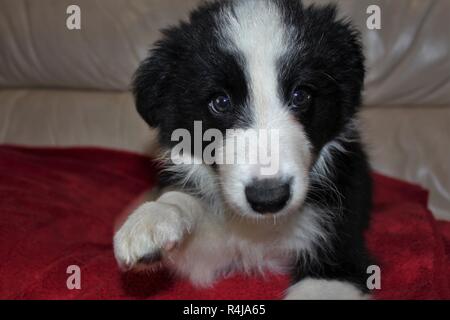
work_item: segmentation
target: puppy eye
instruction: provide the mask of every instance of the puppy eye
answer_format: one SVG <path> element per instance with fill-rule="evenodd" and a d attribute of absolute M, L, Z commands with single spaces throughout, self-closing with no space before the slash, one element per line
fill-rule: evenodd
<path fill-rule="evenodd" d="M 212 112 L 218 114 L 226 112 L 230 110 L 232 106 L 232 104 L 231 100 L 229 96 L 225 94 L 222 94 L 217 96 L 210 102 L 209 107 Z"/>
<path fill-rule="evenodd" d="M 291 101 L 291 106 L 297 108 L 305 108 L 310 106 L 313 100 L 313 97 L 311 93 L 306 89 L 302 87 L 298 87 L 292 92 Z"/>

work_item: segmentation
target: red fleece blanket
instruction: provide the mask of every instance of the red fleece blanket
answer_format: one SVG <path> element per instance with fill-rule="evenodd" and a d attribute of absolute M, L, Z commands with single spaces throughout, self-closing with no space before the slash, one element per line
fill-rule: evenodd
<path fill-rule="evenodd" d="M 8 147 L 0 147 L 0 298 L 5 299 L 260 299 L 279 299 L 288 285 L 288 276 L 270 275 L 264 278 L 258 277 L 234 276 L 221 281 L 210 289 L 195 289 L 187 281 L 175 278 L 164 271 L 148 274 L 120 273 L 113 258 L 112 241 L 114 224 L 120 214 L 145 190 L 152 186 L 155 180 L 154 169 L 149 158 L 127 153 L 95 149 L 35 149 Z M 436 221 L 427 209 L 427 192 L 416 186 L 375 174 L 375 203 L 372 226 L 367 235 L 369 247 L 381 267 L 381 290 L 375 291 L 375 297 L 381 299 L 450 299 L 450 223 Z M 66 283 L 68 278 L 67 269 L 70 265 L 79 265 L 81 274 L 81 290 L 68 290 Z"/>

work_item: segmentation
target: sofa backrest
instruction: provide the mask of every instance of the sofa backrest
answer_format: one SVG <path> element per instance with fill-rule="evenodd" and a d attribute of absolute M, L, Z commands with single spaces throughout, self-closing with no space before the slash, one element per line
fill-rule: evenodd
<path fill-rule="evenodd" d="M 159 29 L 186 17 L 189 10 L 197 4 L 198 0 L 62 0 L 0 0 L 0 88 L 15 88 L 19 87 L 36 88 L 63 88 L 125 91 L 129 89 L 131 77 L 138 64 L 146 55 L 151 45 L 159 36 Z M 366 84 L 365 103 L 370 105 L 383 104 L 450 104 L 450 35 L 448 24 L 450 20 L 450 0 L 340 0 L 339 4 L 342 15 L 351 17 L 361 31 L 366 50 L 368 74 Z M 75 2 L 81 9 L 81 30 L 68 30 L 66 26 L 67 7 Z M 374 4 L 381 8 L 381 30 L 368 30 L 366 23 L 368 17 L 367 8 Z M 307 1 L 326 4 L 330 0 Z"/>

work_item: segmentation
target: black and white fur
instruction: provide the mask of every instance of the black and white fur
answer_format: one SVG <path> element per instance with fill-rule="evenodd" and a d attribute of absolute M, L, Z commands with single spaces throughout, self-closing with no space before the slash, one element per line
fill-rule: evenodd
<path fill-rule="evenodd" d="M 287 291 L 286 299 L 360 299 L 368 297 L 366 269 L 371 263 L 364 241 L 363 232 L 368 225 L 371 206 L 371 181 L 366 156 L 361 145 L 355 117 L 360 105 L 364 74 L 364 60 L 358 34 L 349 23 L 338 19 L 334 7 L 306 7 L 298 0 L 225 0 L 206 3 L 191 14 L 189 21 L 164 31 L 164 36 L 138 70 L 134 82 L 134 90 L 138 111 L 149 124 L 157 129 L 163 151 L 172 149 L 171 133 L 177 128 L 192 130 L 194 121 L 202 121 L 204 129 L 217 128 L 223 131 L 230 128 L 254 129 L 260 128 L 280 130 L 280 169 L 277 178 L 292 181 L 289 202 L 278 213 L 263 215 L 254 211 L 246 199 L 245 187 L 260 177 L 257 165 L 169 165 L 162 175 L 174 191 L 165 192 L 157 201 L 145 203 L 133 213 L 115 235 L 114 242 L 116 259 L 126 268 L 136 268 L 144 262 L 160 261 L 197 285 L 208 286 L 219 278 L 234 272 L 292 272 L 292 285 Z M 305 110 L 293 110 L 289 106 L 290 93 L 296 85 L 308 86 L 313 92 L 314 102 Z M 227 92 L 233 101 L 233 109 L 220 115 L 210 113 L 208 104 L 218 92 Z"/>

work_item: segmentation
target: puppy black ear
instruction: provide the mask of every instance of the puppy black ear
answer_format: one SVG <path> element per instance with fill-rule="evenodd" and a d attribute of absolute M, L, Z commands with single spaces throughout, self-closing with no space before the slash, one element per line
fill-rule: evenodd
<path fill-rule="evenodd" d="M 169 93 L 170 89 L 168 85 L 170 82 L 169 78 L 171 73 L 171 63 L 165 57 L 164 51 L 160 46 L 158 48 L 152 51 L 150 56 L 142 62 L 135 74 L 133 82 L 133 92 L 138 113 L 152 127 L 156 127 L 160 126 L 162 109 L 168 104 L 167 97 Z"/>

